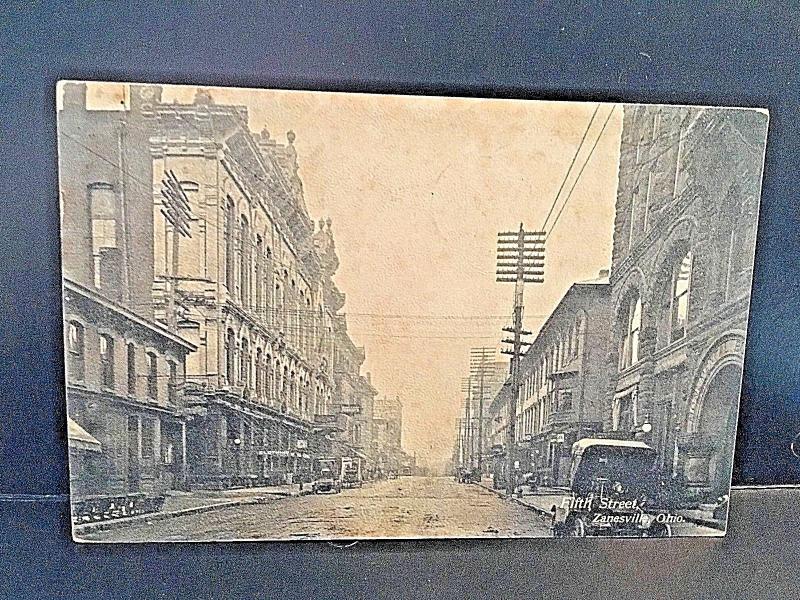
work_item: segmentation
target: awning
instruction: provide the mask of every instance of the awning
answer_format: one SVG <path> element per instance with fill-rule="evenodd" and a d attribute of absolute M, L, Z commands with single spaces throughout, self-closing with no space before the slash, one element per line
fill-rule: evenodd
<path fill-rule="evenodd" d="M 72 419 L 68 417 L 68 439 L 69 447 L 82 450 L 97 452 L 102 452 L 102 444 Z"/>

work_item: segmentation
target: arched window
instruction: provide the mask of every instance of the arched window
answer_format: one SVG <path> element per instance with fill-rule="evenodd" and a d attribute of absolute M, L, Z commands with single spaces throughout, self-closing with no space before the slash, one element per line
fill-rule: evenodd
<path fill-rule="evenodd" d="M 70 377 L 78 381 L 83 381 L 85 374 L 85 364 L 84 343 L 85 333 L 84 326 L 75 320 L 68 323 L 67 334 L 68 372 Z"/>
<path fill-rule="evenodd" d="M 273 324 L 281 324 L 283 320 L 283 311 L 282 290 L 280 284 L 276 282 L 275 287 L 274 299 L 275 299 L 273 311 L 272 312 L 273 318 L 272 320 Z"/>
<path fill-rule="evenodd" d="M 235 335 L 232 329 L 228 329 L 226 333 L 225 344 L 225 373 L 228 386 L 229 385 L 234 385 L 235 381 L 235 363 L 236 341 Z"/>
<path fill-rule="evenodd" d="M 234 288 L 235 256 L 235 214 L 233 202 L 228 197 L 225 208 L 224 221 L 225 255 L 225 284 L 228 289 L 229 294 L 233 295 Z"/>
<path fill-rule="evenodd" d="M 259 319 L 263 319 L 264 315 L 263 312 L 264 308 L 263 303 L 264 299 L 263 270 L 263 240 L 261 236 L 257 234 L 256 238 L 255 251 L 255 279 L 254 283 L 255 291 L 255 304 Z"/>
<path fill-rule="evenodd" d="M 250 249 L 250 234 L 249 225 L 246 217 L 242 214 L 240 229 L 239 255 L 240 259 L 239 269 L 240 281 L 240 298 L 242 306 L 248 307 L 250 304 L 250 258 L 251 254 Z"/>
<path fill-rule="evenodd" d="M 684 337 L 686 333 L 686 328 L 688 317 L 693 257 L 692 252 L 688 251 L 674 267 L 672 276 L 670 318 L 670 341 L 675 341 Z"/>
<path fill-rule="evenodd" d="M 136 354 L 136 348 L 133 342 L 127 344 L 126 348 L 127 378 L 127 390 L 129 395 L 135 395 L 137 391 L 137 377 Z"/>
<path fill-rule="evenodd" d="M 158 396 L 158 356 L 153 352 L 147 352 L 147 364 L 148 368 L 147 373 L 147 397 L 153 400 L 157 400 Z"/>
<path fill-rule="evenodd" d="M 167 390 L 169 402 L 173 403 L 177 401 L 178 383 L 178 374 L 177 365 L 174 360 L 167 360 L 168 368 L 168 381 Z"/>
<path fill-rule="evenodd" d="M 274 397 L 274 366 L 270 354 L 267 354 L 265 359 L 266 377 L 266 388 L 265 392 L 268 403 L 272 404 Z"/>
<path fill-rule="evenodd" d="M 264 368 L 262 358 L 262 348 L 256 348 L 255 367 L 255 389 L 256 395 L 259 400 L 263 400 L 264 393 L 263 386 L 263 370 Z"/>
<path fill-rule="evenodd" d="M 298 348 L 303 352 L 305 348 L 305 319 L 302 310 L 305 304 L 305 292 L 301 289 L 299 293 L 299 299 L 297 311 L 296 327 L 297 331 Z"/>
<path fill-rule="evenodd" d="M 639 350 L 641 323 L 641 313 L 642 311 L 641 300 L 638 293 L 631 296 L 623 309 L 623 334 L 620 348 L 619 365 L 620 371 L 635 364 L 639 361 Z"/>
<path fill-rule="evenodd" d="M 250 357 L 249 341 L 244 337 L 241 342 L 240 373 L 240 384 L 249 387 L 250 383 L 251 355 Z"/>
<path fill-rule="evenodd" d="M 272 298 L 274 270 L 271 249 L 267 246 L 265 254 L 264 277 L 263 285 L 264 289 L 264 298 L 265 320 L 272 323 L 272 312 L 273 302 Z"/>

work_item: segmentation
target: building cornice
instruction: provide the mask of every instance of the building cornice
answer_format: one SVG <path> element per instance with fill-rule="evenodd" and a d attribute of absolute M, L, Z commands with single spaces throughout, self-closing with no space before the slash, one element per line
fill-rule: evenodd
<path fill-rule="evenodd" d="M 190 352 L 197 350 L 197 346 L 172 332 L 157 322 L 148 320 L 127 308 L 110 300 L 99 293 L 83 285 L 64 277 L 62 281 L 66 301 L 68 293 L 76 294 L 112 312 L 116 313 L 125 319 L 139 326 L 184 348 Z"/>

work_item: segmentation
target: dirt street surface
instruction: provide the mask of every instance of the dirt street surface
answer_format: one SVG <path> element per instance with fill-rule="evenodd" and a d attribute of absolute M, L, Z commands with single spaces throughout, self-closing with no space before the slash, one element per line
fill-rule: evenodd
<path fill-rule="evenodd" d="M 363 488 L 347 489 L 338 494 L 314 495 L 269 500 L 265 503 L 223 508 L 200 514 L 178 517 L 85 535 L 86 540 L 116 542 L 139 541 L 199 541 L 281 539 L 326 539 L 390 537 L 401 538 L 428 537 L 486 537 L 549 536 L 549 525 L 533 510 L 505 500 L 477 486 L 457 483 L 450 478 L 404 477 L 392 480 L 366 483 Z"/>

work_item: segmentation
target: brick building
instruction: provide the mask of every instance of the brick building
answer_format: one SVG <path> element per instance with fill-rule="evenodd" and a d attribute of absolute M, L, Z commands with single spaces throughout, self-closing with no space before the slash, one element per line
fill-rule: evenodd
<path fill-rule="evenodd" d="M 369 449 L 374 388 L 359 373 L 364 356 L 349 337 L 344 317 L 337 314 L 345 299 L 329 279 L 337 266 L 329 222 L 316 228 L 305 207 L 292 131 L 279 143 L 265 131 L 250 131 L 246 106 L 216 105 L 209 94 L 200 90 L 190 104 L 163 102 L 159 86 L 127 86 L 119 110 L 87 110 L 85 84 L 65 84 L 60 114 L 64 256 L 79 281 L 101 287 L 105 296 L 187 341 L 193 351 L 186 359 L 185 401 L 189 407 L 186 448 L 189 481 L 194 486 L 221 487 L 309 477 L 315 454 L 356 453 L 356 446 Z M 343 389 L 337 378 L 348 377 L 357 385 L 352 398 L 342 401 Z M 338 409 L 349 403 L 360 407 L 355 418 Z M 353 354 L 333 375 L 339 356 Z M 176 219 L 176 194 L 184 217 Z M 80 225 L 88 223 L 91 229 L 80 235 Z"/>
<path fill-rule="evenodd" d="M 182 393 L 186 355 L 194 350 L 194 346 L 155 323 L 106 298 L 93 287 L 64 279 L 64 327 L 69 427 L 79 435 L 70 437 L 71 483 L 74 499 L 96 495 L 116 495 L 141 492 L 150 495 L 159 495 L 168 489 L 183 489 L 187 486 L 186 408 Z"/>
<path fill-rule="evenodd" d="M 610 288 L 606 273 L 601 273 L 600 279 L 573 284 L 544 323 L 521 360 L 520 371 L 521 384 L 516 417 L 516 438 L 521 470 L 536 472 L 542 481 L 546 480 L 556 485 L 563 485 L 568 481 L 570 453 L 573 442 L 602 430 L 602 403 L 608 383 L 605 363 L 607 354 Z M 506 444 L 505 433 L 508 421 L 508 398 L 511 388 L 510 383 L 505 383 L 490 407 L 492 428 L 491 439 L 496 454 Z"/>
<path fill-rule="evenodd" d="M 403 465 L 404 456 L 402 448 L 403 407 L 398 396 L 393 398 L 386 396 L 375 400 L 373 418 L 373 455 L 375 456 L 376 470 L 379 474 L 398 473 Z"/>
<path fill-rule="evenodd" d="M 603 414 L 604 428 L 613 435 L 641 437 L 657 449 L 663 470 L 685 479 L 697 495 L 714 495 L 727 490 L 730 478 L 753 263 L 766 115 L 754 112 L 693 107 L 625 106 L 611 272 L 612 334 L 606 365 L 611 377 Z"/>
<path fill-rule="evenodd" d="M 185 359 L 196 347 L 154 320 L 150 300 L 153 275 L 152 200 L 149 186 L 132 173 L 146 169 L 150 159 L 142 130 L 131 126 L 131 106 L 123 101 L 122 110 L 86 110 L 86 86 L 66 84 L 59 113 L 59 139 L 64 307 L 64 330 L 71 479 L 74 497 L 136 493 L 159 496 L 165 489 L 186 487 L 188 480 L 186 430 L 189 414 L 184 401 Z"/>

